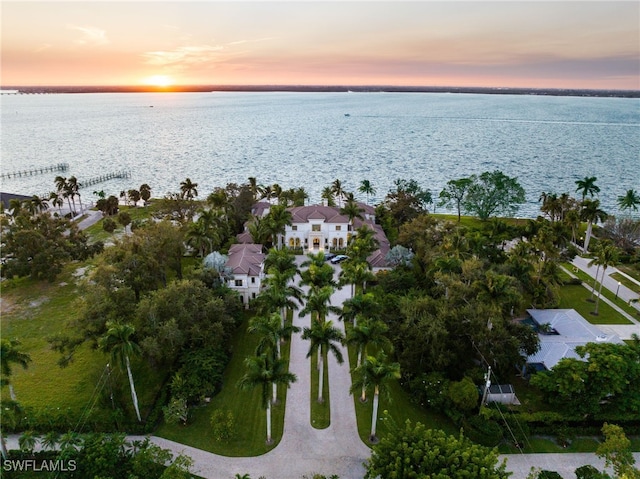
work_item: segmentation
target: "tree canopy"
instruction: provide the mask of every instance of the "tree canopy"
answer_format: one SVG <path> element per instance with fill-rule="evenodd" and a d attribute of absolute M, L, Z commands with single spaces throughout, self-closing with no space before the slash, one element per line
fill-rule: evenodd
<path fill-rule="evenodd" d="M 525 202 L 525 191 L 519 183 L 516 178 L 510 177 L 498 170 L 491 172 L 485 172 L 479 175 L 472 175 L 463 201 L 463 208 L 473 214 L 477 215 L 480 219 L 485 220 L 494 215 L 512 215 L 518 210 L 518 205 Z"/>
<path fill-rule="evenodd" d="M 366 472 L 365 479 L 373 479 L 378 477 L 391 478 L 416 479 L 430 478 L 435 479 L 459 479 L 472 477 L 476 479 L 506 479 L 510 474 L 505 470 L 506 464 L 505 460 L 498 466 L 498 452 L 473 443 L 462 435 L 457 437 L 448 435 L 440 430 L 428 429 L 421 423 L 413 424 L 408 420 L 403 427 L 397 427 L 381 439 L 379 443 L 373 446 L 372 456 L 366 464 Z"/>

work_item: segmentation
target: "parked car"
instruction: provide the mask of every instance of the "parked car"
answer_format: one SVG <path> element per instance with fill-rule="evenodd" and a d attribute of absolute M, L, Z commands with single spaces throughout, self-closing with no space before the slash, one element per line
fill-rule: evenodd
<path fill-rule="evenodd" d="M 324 253 L 324 255 L 325 261 L 329 261 L 336 257 L 336 254 L 332 253 Z"/>
<path fill-rule="evenodd" d="M 334 257 L 329 261 L 333 264 L 337 264 L 349 259 L 349 257 L 345 255 L 338 255 Z"/>

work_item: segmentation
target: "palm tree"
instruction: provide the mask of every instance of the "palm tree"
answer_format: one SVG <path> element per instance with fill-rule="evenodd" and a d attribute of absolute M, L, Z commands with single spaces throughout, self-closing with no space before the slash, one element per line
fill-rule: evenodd
<path fill-rule="evenodd" d="M 289 284 L 290 276 L 290 272 L 286 272 L 282 273 L 272 268 L 268 275 L 265 279 L 263 283 L 267 288 L 257 297 L 258 304 L 264 312 L 270 312 L 280 310 L 282 318 L 281 321 L 284 326 L 287 316 L 287 310 L 297 310 L 298 306 L 295 301 L 302 305 L 303 291 L 293 284 Z"/>
<path fill-rule="evenodd" d="M 300 328 L 291 324 L 282 324 L 279 313 L 271 313 L 270 315 L 264 316 L 258 316 L 251 319 L 247 331 L 250 333 L 259 335 L 260 337 L 256 350 L 257 355 L 265 354 L 271 356 L 273 360 L 277 360 L 281 358 L 280 347 L 281 342 L 290 338 L 292 334 L 300 331 Z M 273 395 L 272 402 L 277 403 L 277 385 L 273 382 Z"/>
<path fill-rule="evenodd" d="M 370 181 L 365 179 L 366 180 L 362 180 L 360 185 L 358 189 L 361 193 L 365 193 L 367 196 L 367 204 L 369 204 L 369 195 L 372 195 L 376 193 L 376 188 L 372 185 Z"/>
<path fill-rule="evenodd" d="M 267 444 L 272 444 L 271 425 L 271 391 L 273 383 L 280 384 L 289 385 L 297 380 L 296 376 L 288 371 L 287 366 L 287 361 L 283 359 L 274 360 L 265 354 L 254 357 L 249 357 L 244 361 L 247 368 L 247 372 L 241 379 L 238 384 L 241 389 L 248 390 L 257 387 L 261 387 L 261 400 L 262 406 L 266 409 L 267 419 L 267 432 L 266 440 Z"/>
<path fill-rule="evenodd" d="M 193 198 L 198 196 L 197 188 L 198 184 L 191 181 L 190 178 L 186 178 L 185 180 L 180 183 L 180 190 L 182 198 L 185 198 L 189 200 L 193 200 Z"/>
<path fill-rule="evenodd" d="M 147 203 L 151 196 L 151 187 L 147 184 L 145 183 L 141 185 L 139 189 L 140 197 L 143 201 L 145 206 Z"/>
<path fill-rule="evenodd" d="M 336 206 L 335 201 L 334 194 L 332 189 L 331 186 L 328 186 L 323 189 L 321 193 L 321 199 L 327 200 L 326 201 L 327 206 L 334 207 Z"/>
<path fill-rule="evenodd" d="M 316 313 L 316 321 L 320 323 L 325 322 L 327 314 L 331 312 L 339 315 L 342 311 L 338 307 L 330 305 L 330 298 L 334 291 L 333 286 L 325 286 L 318 288 L 311 288 L 308 293 L 306 299 L 306 304 L 299 314 L 302 317 L 309 313 Z"/>
<path fill-rule="evenodd" d="M 588 267 L 595 265 L 597 266 L 596 271 L 594 278 L 592 290 L 590 297 L 587 301 L 594 302 L 594 298 L 597 286 L 600 267 L 601 265 L 598 259 L 602 256 L 602 250 L 605 245 L 604 241 L 596 244 L 594 251 L 594 258 L 588 263 Z"/>
<path fill-rule="evenodd" d="M 61 214 L 61 207 L 64 203 L 64 202 L 60 195 L 56 192 L 50 192 L 49 196 L 49 200 L 51 204 L 51 205 L 58 208 L 58 214 Z"/>
<path fill-rule="evenodd" d="M 82 213 L 82 203 L 81 203 L 79 190 L 81 185 L 78 182 L 76 176 L 70 176 L 67 182 L 68 195 L 69 194 L 73 203 L 74 209 L 74 216 L 75 214 L 75 197 L 77 196 L 79 197 L 80 209 Z"/>
<path fill-rule="evenodd" d="M 280 239 L 285 233 L 285 229 L 287 225 L 291 225 L 292 219 L 292 213 L 283 205 L 275 205 L 270 208 L 269 214 L 265 218 L 267 231 L 271 237 L 273 245 L 278 245 L 281 243 Z"/>
<path fill-rule="evenodd" d="M 60 439 L 60 434 L 56 431 L 51 431 L 46 433 L 41 442 L 41 444 L 44 450 L 55 450 L 58 443 Z"/>
<path fill-rule="evenodd" d="M 628 210 L 632 209 L 637 212 L 639 205 L 640 207 L 640 195 L 633 189 L 628 189 L 625 195 L 618 196 L 617 203 L 621 210 Z"/>
<path fill-rule="evenodd" d="M 206 224 L 206 222 L 199 219 L 198 221 L 190 223 L 186 232 L 185 236 L 187 244 L 196 250 L 198 255 L 203 258 L 213 250 L 213 241 L 211 237 L 213 232 Z"/>
<path fill-rule="evenodd" d="M 302 267 L 306 267 L 300 274 L 301 278 L 300 285 L 303 286 L 307 285 L 313 288 L 321 288 L 325 286 L 337 287 L 337 284 L 334 279 L 334 271 L 330 264 L 326 263 L 324 254 L 322 251 L 316 254 L 309 254 L 306 256 L 310 259 L 304 261 L 301 265 Z"/>
<path fill-rule="evenodd" d="M 357 318 L 375 318 L 380 310 L 380 306 L 376 301 L 374 295 L 370 293 L 361 293 L 353 296 L 343 302 L 340 319 L 344 321 L 348 321 L 352 322 L 355 328 L 357 325 Z"/>
<path fill-rule="evenodd" d="M 576 192 L 581 192 L 582 196 L 582 201 L 584 201 L 587 195 L 592 197 L 596 194 L 600 192 L 600 188 L 594 183 L 597 181 L 597 177 L 586 177 L 581 180 L 576 180 L 575 183 L 577 185 Z"/>
<path fill-rule="evenodd" d="M 0 382 L 2 386 L 8 385 L 11 399 L 15 401 L 15 394 L 9 378 L 12 376 L 12 365 L 18 365 L 27 370 L 29 364 L 32 360 L 29 354 L 22 352 L 19 347 L 21 343 L 16 339 L 2 339 L 0 342 L 0 371 L 2 375 Z"/>
<path fill-rule="evenodd" d="M 330 187 L 332 192 L 338 200 L 338 205 L 341 206 L 342 204 L 342 199 L 345 192 L 345 191 L 340 180 L 336 179 L 337 180 L 334 180 Z"/>
<path fill-rule="evenodd" d="M 369 318 L 365 318 L 352 328 L 351 327 L 346 336 L 346 343 L 355 345 L 357 352 L 357 357 L 356 368 L 362 364 L 362 358 L 368 355 L 368 347 L 371 346 L 391 351 L 392 347 L 392 343 L 386 335 L 389 329 L 385 323 L 377 319 Z"/>
<path fill-rule="evenodd" d="M 363 217 L 361 213 L 365 210 L 358 205 L 358 203 L 354 200 L 349 199 L 345 204 L 340 210 L 340 214 L 347 216 L 349 220 L 349 224 L 353 225 L 353 220 L 356 218 L 363 220 Z"/>
<path fill-rule="evenodd" d="M 130 189 L 127 193 L 128 200 L 131 201 L 132 205 L 135 207 L 140 200 L 141 198 L 141 194 L 139 190 L 134 189 Z"/>
<path fill-rule="evenodd" d="M 312 321 L 311 328 L 304 327 L 302 339 L 310 341 L 310 346 L 306 357 L 309 358 L 316 352 L 318 360 L 317 365 L 319 371 L 318 396 L 318 402 L 323 402 L 324 359 L 330 350 L 334 355 L 339 364 L 342 364 L 344 360 L 341 352 L 336 343 L 342 343 L 344 339 L 342 332 L 337 328 L 333 326 L 332 321 L 321 322 L 317 321 Z"/>
<path fill-rule="evenodd" d="M 596 300 L 595 309 L 593 313 L 594 315 L 598 315 L 599 302 L 606 272 L 606 269 L 610 266 L 615 266 L 619 261 L 619 249 L 613 245 L 607 244 L 602 247 L 600 256 L 593 260 L 593 261 L 602 266 L 602 272 L 598 294 Z"/>
<path fill-rule="evenodd" d="M 342 269 L 340 273 L 340 284 L 351 284 L 351 297 L 355 296 L 355 288 L 356 284 L 362 285 L 363 293 L 367 281 L 375 279 L 375 277 L 371 270 L 369 263 L 360 261 L 348 260 L 342 264 Z"/>
<path fill-rule="evenodd" d="M 373 389 L 373 405 L 371 429 L 369 440 L 373 442 L 377 441 L 376 435 L 376 428 L 379 399 L 380 392 L 384 390 L 388 381 L 401 378 L 399 363 L 390 363 L 387 358 L 385 352 L 381 352 L 376 356 L 368 356 L 359 367 L 355 368 L 354 372 L 356 376 L 356 380 L 352 383 L 351 392 L 353 394 L 363 388 L 368 389 Z"/>
<path fill-rule="evenodd" d="M 121 366 L 121 368 L 126 369 L 130 385 L 131 394 L 134 407 L 138 421 L 142 421 L 139 409 L 137 396 L 130 365 L 130 357 L 140 354 L 140 347 L 131 339 L 136 329 L 131 325 L 126 323 L 121 324 L 110 321 L 106 323 L 107 331 L 105 335 L 98 340 L 99 348 L 111 355 L 111 361 Z"/>
<path fill-rule="evenodd" d="M 33 452 L 38 442 L 38 438 L 32 429 L 24 432 L 19 438 L 18 443 L 19 441 L 19 447 L 21 452 L 31 455 Z"/>
<path fill-rule="evenodd" d="M 593 225 L 606 220 L 608 214 L 600 208 L 600 204 L 599 200 L 591 200 L 587 199 L 582 202 L 582 207 L 580 215 L 582 220 L 587 222 L 587 228 L 584 243 L 584 252 L 588 252 L 588 248 L 592 232 Z"/>
<path fill-rule="evenodd" d="M 290 279 L 294 277 L 298 272 L 298 268 L 295 259 L 295 255 L 291 254 L 288 250 L 284 249 L 279 250 L 275 248 L 271 248 L 265 258 L 264 265 L 264 269 L 269 275 L 273 270 L 283 274 Z"/>
<path fill-rule="evenodd" d="M 61 176 L 56 176 L 54 181 L 58 192 L 63 198 L 67 199 L 69 210 L 71 212 L 73 211 L 71 205 L 71 198 L 69 186 L 66 178 Z"/>
<path fill-rule="evenodd" d="M 259 191 L 260 191 L 260 186 L 258 185 L 256 177 L 250 177 L 248 178 L 249 184 L 249 188 L 252 195 L 252 199 L 254 202 L 257 200 Z"/>

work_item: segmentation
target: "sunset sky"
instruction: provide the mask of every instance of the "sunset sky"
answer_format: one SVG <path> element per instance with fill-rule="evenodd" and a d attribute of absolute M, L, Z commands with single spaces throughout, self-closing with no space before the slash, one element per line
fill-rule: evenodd
<path fill-rule="evenodd" d="M 640 90 L 640 1 L 533 1 L 527 2 L 507 1 L 407 1 L 300 1 L 138 1 L 2 1 L 1 86 L 66 85 L 140 85 L 144 84 L 221 85 L 375 85 L 627 89 Z"/>

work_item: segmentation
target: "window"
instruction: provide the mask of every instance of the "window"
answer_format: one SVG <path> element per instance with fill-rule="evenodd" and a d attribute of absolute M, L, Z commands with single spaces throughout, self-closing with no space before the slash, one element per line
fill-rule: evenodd
<path fill-rule="evenodd" d="M 335 228 L 336 231 L 341 231 L 341 225 L 336 225 Z"/>
<path fill-rule="evenodd" d="M 319 224 L 313 224 L 312 227 L 312 231 L 316 232 L 321 231 L 321 225 Z"/>
<path fill-rule="evenodd" d="M 291 228 L 292 231 L 297 231 L 297 225 L 292 225 Z"/>
<path fill-rule="evenodd" d="M 256 279 L 255 277 L 251 277 L 251 283 L 254 284 L 255 284 L 255 279 Z"/>
<path fill-rule="evenodd" d="M 238 287 L 242 287 L 243 285 L 243 280 L 241 279 L 236 279 L 235 282 L 235 286 Z"/>

